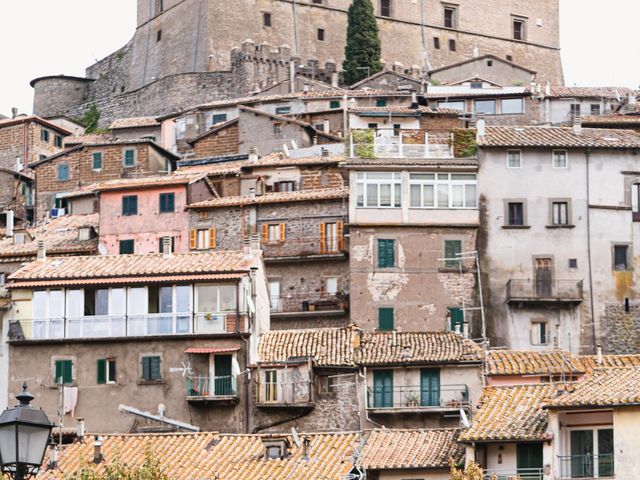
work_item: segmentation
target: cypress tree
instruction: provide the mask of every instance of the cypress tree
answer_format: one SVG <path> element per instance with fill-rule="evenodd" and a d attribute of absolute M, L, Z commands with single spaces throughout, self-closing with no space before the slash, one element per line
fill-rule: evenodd
<path fill-rule="evenodd" d="M 347 39 L 343 67 L 345 74 L 345 81 L 351 85 L 381 70 L 380 58 L 381 54 L 381 45 L 378 33 L 378 28 L 371 0 L 353 0 L 348 12 L 348 18 Z M 368 67 L 368 69 L 357 67 Z"/>

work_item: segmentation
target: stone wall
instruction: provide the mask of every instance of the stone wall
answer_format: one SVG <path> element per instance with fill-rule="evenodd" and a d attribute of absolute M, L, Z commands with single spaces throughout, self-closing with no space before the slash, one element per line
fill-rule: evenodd
<path fill-rule="evenodd" d="M 234 154 L 239 153 L 239 131 L 238 124 L 236 123 L 212 133 L 196 141 L 193 145 L 193 151 L 195 158 L 210 157 Z"/>
<path fill-rule="evenodd" d="M 24 167 L 40 159 L 40 156 L 50 156 L 62 150 L 61 148 L 55 147 L 54 141 L 54 137 L 61 134 L 51 129 L 42 126 L 35 122 L 28 122 L 7 126 L 0 128 L 0 168 L 4 168 L 12 170 L 16 170 L 16 159 L 19 157 Z M 44 142 L 41 138 L 41 131 L 43 128 L 49 131 L 49 142 Z"/>
<path fill-rule="evenodd" d="M 625 312 L 625 306 L 621 303 L 609 304 L 605 306 L 605 312 L 603 320 L 600 322 L 604 327 L 605 331 L 603 348 L 606 354 L 640 354 L 640 303 L 634 302 L 630 304 L 629 312 Z"/>

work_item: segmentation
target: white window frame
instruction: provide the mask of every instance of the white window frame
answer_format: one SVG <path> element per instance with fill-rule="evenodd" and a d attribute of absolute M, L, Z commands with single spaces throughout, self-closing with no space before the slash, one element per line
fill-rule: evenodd
<path fill-rule="evenodd" d="M 116 384 L 117 382 L 117 377 L 116 379 L 117 372 L 117 368 L 116 359 L 114 358 L 106 358 L 105 361 L 105 383 L 108 384 Z M 110 375 L 111 367 L 112 363 L 115 368 L 114 376 L 114 380 L 110 380 Z"/>
<path fill-rule="evenodd" d="M 236 284 L 196 284 L 194 287 L 194 313 L 198 315 L 202 315 L 210 313 L 213 314 L 224 314 L 228 313 L 235 314 L 238 303 L 238 289 Z M 208 312 L 204 311 L 200 311 L 199 306 L 199 298 L 200 292 L 199 287 L 217 287 L 216 300 L 216 311 Z M 220 291 L 220 287 L 233 287 L 236 298 L 234 304 L 230 310 L 221 310 Z"/>
<path fill-rule="evenodd" d="M 500 113 L 504 115 L 513 115 L 524 114 L 525 112 L 525 103 L 523 98 L 501 98 L 500 101 Z M 520 110 L 517 112 L 509 112 L 505 113 L 504 110 L 504 103 L 509 101 L 519 101 L 520 103 Z"/>
<path fill-rule="evenodd" d="M 356 203 L 357 208 L 373 208 L 390 209 L 402 207 L 402 174 L 399 172 L 358 172 L 357 177 L 356 186 L 357 190 Z M 381 190 L 383 186 L 389 186 L 390 190 L 390 205 L 381 205 Z M 370 204 L 368 196 L 368 186 L 376 186 L 376 193 L 375 204 Z M 369 178 L 376 175 L 388 175 L 388 178 Z M 360 198 L 362 198 L 362 204 L 360 204 Z"/>
<path fill-rule="evenodd" d="M 415 172 L 409 174 L 409 208 L 414 209 L 478 209 L 477 173 L 419 173 Z M 462 187 L 463 194 L 462 197 L 463 202 L 462 206 L 453 206 L 453 192 L 455 187 Z M 424 186 L 433 186 L 433 206 L 425 205 L 424 194 Z M 420 186 L 420 205 L 413 205 L 411 201 L 411 191 L 413 186 Z M 440 187 L 446 187 L 447 193 L 447 205 L 440 205 L 438 192 Z M 469 186 L 475 188 L 474 205 L 467 205 L 467 200 L 466 191 Z M 476 180 L 466 179 L 453 179 L 454 175 L 473 175 Z M 433 175 L 433 179 L 423 179 L 412 177 L 418 175 Z"/>
<path fill-rule="evenodd" d="M 564 226 L 569 225 L 569 203 L 566 201 L 552 201 L 551 208 L 551 221 L 552 225 L 557 226 Z M 556 216 L 556 206 L 558 206 L 558 211 Z M 564 205 L 564 212 L 562 210 L 561 205 Z M 564 220 L 562 216 L 563 212 L 564 213 Z"/>
<path fill-rule="evenodd" d="M 204 229 L 197 229 L 196 238 L 196 250 L 205 250 L 209 249 L 210 241 L 210 231 L 209 227 Z M 201 243 L 201 239 L 205 240 Z"/>
<path fill-rule="evenodd" d="M 549 334 L 550 334 L 548 321 L 539 321 L 535 320 L 531 322 L 531 345 L 536 346 L 544 346 L 549 345 Z M 540 336 L 540 325 L 545 325 L 545 342 L 542 342 Z"/>
<path fill-rule="evenodd" d="M 552 168 L 557 169 L 567 169 L 569 164 L 568 150 L 558 149 L 556 149 L 552 151 Z M 558 153 L 563 153 L 564 155 L 565 162 L 564 166 L 558 166 L 556 163 L 556 154 Z"/>
<path fill-rule="evenodd" d="M 522 168 L 522 152 L 521 150 L 509 149 L 506 154 L 506 167 L 509 169 L 518 169 Z M 510 165 L 510 154 L 515 153 L 517 152 L 519 156 L 519 165 L 515 166 Z"/>

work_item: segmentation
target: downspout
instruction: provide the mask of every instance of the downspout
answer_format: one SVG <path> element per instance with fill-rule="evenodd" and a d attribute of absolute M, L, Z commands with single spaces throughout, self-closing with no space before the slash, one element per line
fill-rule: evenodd
<path fill-rule="evenodd" d="M 246 434 L 250 433 L 249 421 L 250 411 L 249 406 L 250 398 L 249 391 L 251 383 L 251 376 L 249 368 L 248 355 L 248 351 L 250 347 L 249 342 L 244 336 L 239 337 L 245 342 L 244 357 L 245 355 L 245 370 L 248 370 L 247 376 L 243 375 L 245 377 L 244 394 L 243 392 L 244 402 L 243 408 L 244 412 L 244 433 Z"/>
<path fill-rule="evenodd" d="M 299 49 L 298 28 L 297 21 L 296 4 L 296 0 L 293 0 L 292 3 L 293 26 L 294 34 L 295 55 L 298 56 L 299 54 Z"/>
<path fill-rule="evenodd" d="M 587 242 L 588 264 L 589 277 L 590 303 L 591 316 L 592 318 L 591 323 L 593 347 L 595 353 L 596 347 L 596 340 L 595 317 L 593 291 L 592 259 L 591 256 L 591 240 L 590 217 L 590 183 L 589 164 L 591 149 L 587 148 L 585 152 L 586 174 L 586 185 L 587 221 Z"/>
<path fill-rule="evenodd" d="M 366 367 L 363 366 L 364 374 L 358 371 L 358 375 L 363 379 L 363 387 L 364 407 L 365 417 L 366 421 L 371 423 L 381 428 L 386 428 L 385 426 L 374 421 L 369 418 L 368 411 L 368 397 L 367 393 L 366 372 Z"/>

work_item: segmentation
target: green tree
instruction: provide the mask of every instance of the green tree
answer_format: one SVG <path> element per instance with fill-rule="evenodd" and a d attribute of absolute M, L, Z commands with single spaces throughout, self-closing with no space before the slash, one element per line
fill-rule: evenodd
<path fill-rule="evenodd" d="M 452 460 L 450 460 L 450 480 L 481 480 L 485 479 L 482 468 L 477 464 L 473 462 L 467 465 L 465 469 L 458 468 Z M 497 480 L 497 476 L 493 475 L 488 480 Z"/>
<path fill-rule="evenodd" d="M 81 119 L 79 120 L 81 124 L 85 126 L 85 133 L 95 133 L 99 131 L 98 125 L 100 118 L 100 113 L 97 108 L 96 104 L 91 104 L 85 112 Z"/>
<path fill-rule="evenodd" d="M 160 463 L 149 444 L 145 445 L 145 457 L 144 462 L 140 465 L 128 465 L 122 461 L 118 451 L 110 462 L 105 464 L 97 465 L 92 462 L 82 462 L 81 469 L 66 477 L 70 480 L 171 480 L 163 471 Z"/>
<path fill-rule="evenodd" d="M 351 85 L 381 70 L 380 58 L 381 54 L 381 45 L 378 33 L 378 28 L 371 0 L 353 0 L 348 12 L 348 18 L 347 39 L 343 66 L 346 82 Z"/>

